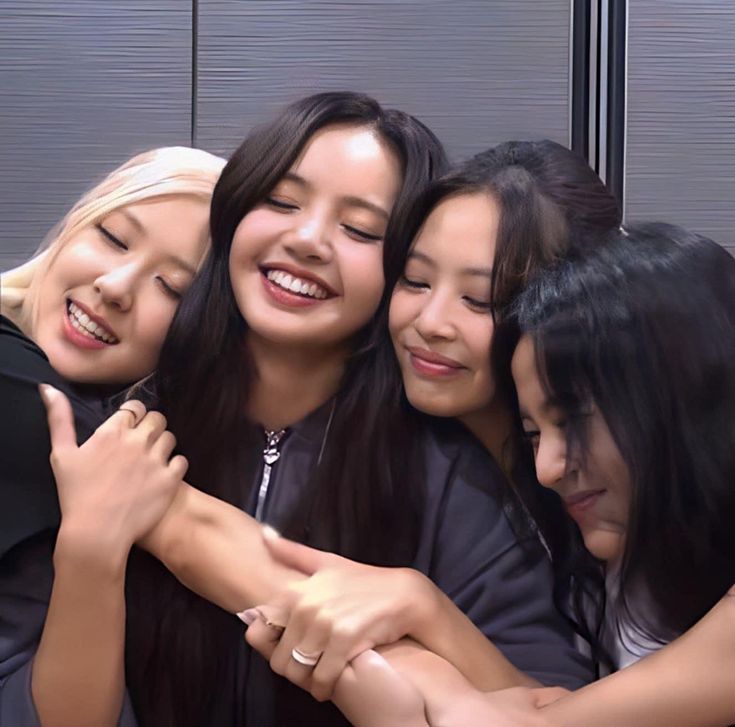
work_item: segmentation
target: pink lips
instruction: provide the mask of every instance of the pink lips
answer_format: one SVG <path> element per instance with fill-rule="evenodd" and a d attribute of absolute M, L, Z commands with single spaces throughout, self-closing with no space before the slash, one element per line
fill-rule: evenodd
<path fill-rule="evenodd" d="M 564 499 L 565 506 L 572 517 L 576 518 L 589 509 L 598 501 L 599 497 L 605 493 L 604 489 L 600 490 L 587 490 L 576 493 Z"/>
<path fill-rule="evenodd" d="M 409 354 L 409 359 L 414 370 L 421 376 L 433 378 L 443 377 L 444 378 L 454 376 L 466 367 L 452 359 L 427 349 L 423 349 L 409 346 L 405 348 Z"/>

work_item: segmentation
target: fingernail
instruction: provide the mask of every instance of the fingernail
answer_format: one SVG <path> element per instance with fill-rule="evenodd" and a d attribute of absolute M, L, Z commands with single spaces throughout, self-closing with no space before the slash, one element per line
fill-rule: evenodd
<path fill-rule="evenodd" d="M 260 615 L 257 609 L 250 608 L 237 613 L 236 612 L 237 617 L 247 625 L 251 625 Z"/>
<path fill-rule="evenodd" d="M 57 389 L 47 384 L 39 384 L 38 387 L 39 393 L 42 399 L 47 403 L 53 400 L 54 397 L 59 393 Z"/>
<path fill-rule="evenodd" d="M 262 528 L 262 534 L 265 540 L 276 540 L 280 538 L 280 533 L 276 529 L 271 526 L 266 524 Z"/>

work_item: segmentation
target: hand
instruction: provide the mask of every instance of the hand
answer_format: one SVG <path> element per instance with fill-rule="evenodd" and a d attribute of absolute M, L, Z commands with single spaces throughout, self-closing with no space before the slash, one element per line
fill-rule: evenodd
<path fill-rule="evenodd" d="M 187 460 L 179 455 L 170 459 L 176 440 L 166 429 L 166 419 L 158 412 L 147 412 L 141 402 L 129 402 L 100 426 L 81 447 L 77 446 L 72 410 L 67 398 L 52 386 L 40 385 L 41 396 L 46 406 L 52 446 L 50 458 L 56 481 L 62 515 L 60 538 L 72 535 L 75 542 L 104 554 L 110 551 L 126 555 L 132 545 L 156 524 L 166 511 L 187 469 Z"/>
<path fill-rule="evenodd" d="M 268 658 L 274 671 L 310 692 L 318 701 L 330 699 L 336 681 L 348 663 L 361 653 L 376 646 L 393 643 L 409 633 L 414 622 L 422 620 L 430 609 L 432 587 L 426 578 L 417 572 L 403 568 L 379 568 L 358 563 L 278 537 L 271 529 L 265 529 L 264 538 L 270 552 L 281 563 L 311 576 L 305 580 L 292 584 L 268 606 L 285 629 L 277 644 L 266 640 L 267 632 L 251 628 L 246 637 L 249 643 Z M 319 658 L 314 668 L 304 665 L 293 659 L 292 652 L 294 648 Z"/>
<path fill-rule="evenodd" d="M 395 670 L 376 651 L 368 650 L 357 656 L 339 675 L 334 688 L 332 699 L 348 720 L 356 727 L 427 727 L 424 701 L 416 687 Z M 284 631 L 280 625 L 285 613 L 269 605 L 246 611 L 246 618 L 250 623 L 246 638 L 266 659 L 271 657 Z"/>
<path fill-rule="evenodd" d="M 432 727 L 467 727 L 491 725 L 495 727 L 555 727 L 542 708 L 568 694 L 567 690 L 558 687 L 540 688 L 517 687 L 490 693 L 485 693 L 475 690 L 463 690 L 461 694 L 438 696 L 427 692 L 427 713 Z"/>

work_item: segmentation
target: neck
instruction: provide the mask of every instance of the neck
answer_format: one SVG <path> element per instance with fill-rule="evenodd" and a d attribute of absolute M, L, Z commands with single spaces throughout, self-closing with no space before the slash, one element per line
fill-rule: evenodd
<path fill-rule="evenodd" d="M 269 430 L 279 430 L 295 424 L 335 395 L 339 388 L 348 355 L 344 348 L 320 349 L 297 348 L 272 343 L 259 338 L 250 333 L 247 340 L 248 350 L 253 362 L 255 374 L 248 402 L 248 418 Z"/>
<path fill-rule="evenodd" d="M 512 464 L 508 449 L 507 444 L 512 431 L 512 415 L 510 409 L 497 395 L 486 407 L 458 418 L 485 447 L 504 471 L 509 474 Z"/>

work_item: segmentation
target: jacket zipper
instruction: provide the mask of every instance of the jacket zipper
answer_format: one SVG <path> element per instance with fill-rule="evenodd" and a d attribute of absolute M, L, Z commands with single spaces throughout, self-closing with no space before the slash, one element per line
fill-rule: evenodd
<path fill-rule="evenodd" d="M 273 467 L 280 457 L 281 453 L 279 449 L 280 444 L 287 430 L 283 429 L 278 431 L 264 430 L 266 441 L 266 445 L 263 451 L 263 457 L 264 463 L 262 476 L 259 488 L 255 517 L 256 521 L 262 521 L 266 501 Z"/>

